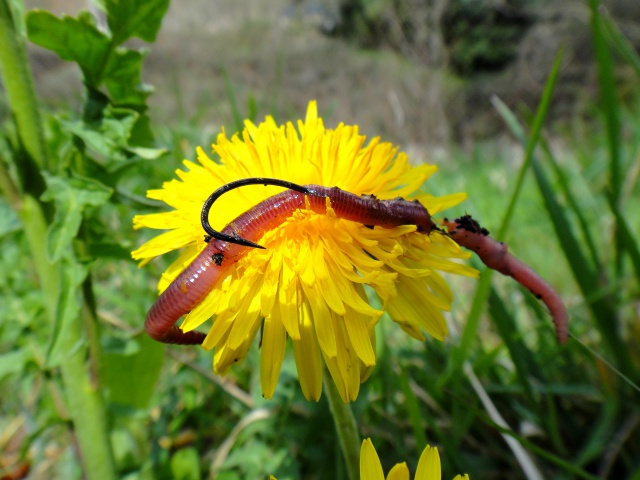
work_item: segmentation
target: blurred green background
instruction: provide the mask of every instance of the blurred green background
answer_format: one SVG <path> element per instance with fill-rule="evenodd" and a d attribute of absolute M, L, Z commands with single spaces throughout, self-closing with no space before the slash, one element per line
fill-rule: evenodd
<path fill-rule="evenodd" d="M 183 158 L 194 159 L 198 144 L 207 151 L 222 127 L 232 134 L 246 117 L 258 122 L 271 113 L 279 123 L 303 117 L 308 101 L 315 98 L 326 124 L 358 124 L 362 133 L 398 144 L 415 163 L 434 162 L 441 169 L 423 188 L 436 194 L 466 191 L 470 198 L 447 215 L 471 213 L 495 234 L 503 225 L 509 248 L 557 288 L 570 310 L 572 338 L 566 346 L 558 346 L 546 310 L 511 281 L 494 275 L 492 282 L 448 277 L 456 296 L 450 317 L 451 335 L 443 344 L 429 338 L 423 345 L 409 339 L 388 318 L 378 326 L 378 364 L 353 406 L 362 437 L 371 437 L 385 468 L 406 460 L 413 471 L 426 442 L 440 447 L 445 479 L 466 471 L 474 479 L 553 478 L 640 478 L 640 255 L 638 251 L 640 224 L 639 154 L 640 4 L 632 0 L 547 2 L 447 0 L 237 1 L 172 1 L 164 18 L 157 7 L 148 16 L 163 20 L 155 41 L 126 38 L 126 48 L 149 50 L 142 67 L 142 80 L 156 87 L 152 95 L 131 107 L 139 119 L 149 117 L 144 136 L 135 132 L 111 149 L 124 167 L 110 165 L 102 143 L 91 145 L 86 134 L 92 127 L 91 108 L 119 107 L 113 83 L 90 85 L 77 65 L 30 41 L 27 46 L 48 151 L 55 165 L 24 173 L 30 153 L 21 147 L 10 95 L 0 96 L 0 159 L 8 179 L 21 187 L 15 199 L 4 183 L 0 211 L 0 478 L 254 479 L 274 474 L 281 479 L 347 478 L 325 399 L 310 405 L 300 394 L 292 356 L 287 355 L 274 400 L 260 398 L 257 347 L 223 379 L 213 376 L 210 353 L 187 347 L 167 347 L 150 342 L 141 331 L 146 312 L 155 299 L 158 277 L 174 258 L 162 258 L 139 270 L 128 254 L 152 235 L 131 230 L 132 216 L 164 209 L 143 196 L 172 177 Z M 80 392 L 93 391 L 112 465 L 103 472 L 84 469 L 78 453 L 85 450 L 74 409 L 84 396 L 71 397 L 67 358 L 80 351 L 88 358 Z M 34 246 L 45 242 L 44 229 L 34 239 L 22 206 L 31 191 L 51 233 L 63 212 L 79 215 L 78 239 L 68 238 L 39 257 Z M 53 319 L 82 322 L 81 336 L 63 349 L 59 325 L 50 321 L 47 278 L 40 267 L 53 254 L 62 272 Z M 59 16 L 89 9 L 101 28 L 108 28 L 102 9 L 85 1 L 25 1 L 25 11 L 39 7 Z M 27 179 L 83 179 L 65 191 L 84 192 L 82 207 L 69 206 L 63 195 L 41 198 L 42 189 Z M 524 154 L 538 130 L 541 134 L 534 154 Z M 561 50 L 556 82 L 547 81 Z M 1 0 L 19 13 L 21 2 Z M 27 32 L 16 14 L 18 35 Z M 536 111 L 545 124 L 535 129 Z M 127 2 L 106 1 L 107 9 Z M 132 147 L 156 148 L 152 154 Z"/>

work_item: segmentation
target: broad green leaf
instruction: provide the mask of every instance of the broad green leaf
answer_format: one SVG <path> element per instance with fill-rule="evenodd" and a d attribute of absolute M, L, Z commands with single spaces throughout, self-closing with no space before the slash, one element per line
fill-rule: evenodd
<path fill-rule="evenodd" d="M 103 345 L 104 349 L 102 363 L 102 379 L 107 390 L 109 399 L 111 403 L 142 409 L 147 408 L 153 392 L 162 367 L 164 355 L 164 345 L 150 339 L 147 335 L 143 334 L 133 339 L 119 343 L 111 341 L 109 345 Z"/>
<path fill-rule="evenodd" d="M 134 156 L 146 159 L 155 159 L 165 153 L 165 149 L 144 148 L 138 145 L 131 145 L 132 136 L 138 136 L 136 128 L 139 119 L 145 117 L 130 109 L 107 106 L 103 111 L 102 117 L 94 122 L 87 123 L 79 120 L 73 121 L 60 120 L 61 125 L 70 133 L 79 137 L 90 151 L 97 154 L 98 158 L 91 157 L 109 172 L 113 172 L 129 164 Z"/>
<path fill-rule="evenodd" d="M 70 330 L 77 328 L 71 324 L 77 321 L 81 309 L 81 305 L 79 295 L 80 286 L 83 282 L 88 274 L 88 267 L 80 264 L 73 260 L 63 259 L 61 263 L 60 293 L 57 301 L 53 329 L 50 342 L 47 351 L 45 366 L 48 368 L 53 368 L 65 361 L 65 357 L 74 353 L 64 346 L 68 346 L 68 337 Z"/>
<path fill-rule="evenodd" d="M 115 44 L 118 45 L 132 37 L 137 37 L 148 42 L 154 42 L 162 20 L 169 6 L 169 0 L 104 0 L 104 7 L 106 8 L 108 24 Z"/>
<path fill-rule="evenodd" d="M 126 150 L 130 134 L 138 116 L 136 111 L 125 109 L 118 109 L 108 106 L 103 110 L 101 120 L 89 123 L 78 120 L 72 121 L 61 120 L 61 124 L 71 133 L 79 137 L 90 151 L 98 154 L 101 158 L 95 160 L 110 171 L 115 169 L 127 160 Z"/>
<path fill-rule="evenodd" d="M 50 226 L 47 235 L 47 251 L 50 259 L 54 262 L 61 259 L 71 248 L 71 243 L 76 236 L 82 220 L 83 211 L 86 206 L 99 206 L 106 202 L 112 194 L 112 190 L 95 180 L 84 178 L 74 178 L 46 176 L 47 188 L 42 197 L 43 201 L 55 201 L 55 212 L 53 221 Z"/>
<path fill-rule="evenodd" d="M 104 80 L 111 97 L 112 103 L 116 106 L 124 106 L 134 108 L 137 112 L 141 113 L 146 110 L 146 100 L 153 91 L 153 88 L 149 85 L 142 83 L 141 76 L 142 61 L 146 53 L 118 48 L 111 57 L 104 74 Z"/>
<path fill-rule="evenodd" d="M 86 83 L 92 86 L 98 86 L 101 82 L 102 74 L 107 62 L 111 46 L 110 39 L 96 28 L 94 17 L 87 12 L 81 12 L 77 18 L 66 16 L 59 18 L 44 10 L 33 10 L 27 14 L 26 23 L 29 39 L 33 42 L 56 53 L 64 60 L 76 62 L 81 69 Z"/>

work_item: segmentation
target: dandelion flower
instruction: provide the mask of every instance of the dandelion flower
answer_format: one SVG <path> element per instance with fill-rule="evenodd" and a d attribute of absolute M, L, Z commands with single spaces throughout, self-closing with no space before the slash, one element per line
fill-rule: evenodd
<path fill-rule="evenodd" d="M 470 256 L 446 235 L 417 233 L 415 226 L 373 229 L 333 216 L 330 209 L 323 215 L 304 209 L 297 211 L 280 226 L 264 234 L 259 243 L 267 249 L 248 249 L 200 304 L 185 317 L 181 329 L 188 332 L 213 319 L 203 347 L 214 350 L 213 371 L 224 375 L 232 364 L 244 358 L 261 327 L 261 387 L 266 399 L 273 396 L 284 356 L 287 336 L 291 339 L 301 388 L 307 399 L 319 400 L 322 388 L 322 362 L 326 365 L 345 403 L 354 400 L 375 362 L 375 326 L 384 311 L 412 337 L 424 341 L 424 332 L 440 340 L 448 333 L 442 311 L 449 310 L 453 295 L 439 271 L 477 277 L 476 270 L 452 260 Z M 296 183 L 335 186 L 355 194 L 373 194 L 380 199 L 400 197 L 419 200 L 432 215 L 465 199 L 464 193 L 437 197 L 419 192 L 420 187 L 437 169 L 431 165 L 411 166 L 405 153 L 375 137 L 367 143 L 356 126 L 339 125 L 328 130 L 318 116 L 315 101 L 309 104 L 305 120 L 278 126 L 271 116 L 258 126 L 247 120 L 243 132 L 228 139 L 223 130 L 212 147 L 218 158 L 211 160 L 200 147 L 197 151 L 198 164 L 184 160 L 185 170 L 175 171 L 178 177 L 147 193 L 147 197 L 164 202 L 173 209 L 163 213 L 134 216 L 134 227 L 167 230 L 131 253 L 142 265 L 157 256 L 179 249 L 184 250 L 162 276 L 158 287 L 161 293 L 206 245 L 200 221 L 201 206 L 212 191 L 234 180 L 249 177 L 274 177 Z M 255 186 L 231 191 L 218 200 L 210 217 L 213 228 L 220 230 L 237 216 L 283 189 L 272 186 Z"/>
<path fill-rule="evenodd" d="M 360 476 L 361 480 L 385 480 L 384 473 L 377 453 L 370 439 L 365 439 L 362 444 L 360 458 Z M 433 447 L 427 446 L 422 453 L 419 460 L 415 476 L 415 480 L 441 480 L 441 467 L 439 454 L 437 448 Z M 410 480 L 410 475 L 409 470 L 405 462 L 395 465 L 388 473 L 386 480 Z M 453 480 L 458 480 L 469 479 L 468 475 L 457 475 Z"/>

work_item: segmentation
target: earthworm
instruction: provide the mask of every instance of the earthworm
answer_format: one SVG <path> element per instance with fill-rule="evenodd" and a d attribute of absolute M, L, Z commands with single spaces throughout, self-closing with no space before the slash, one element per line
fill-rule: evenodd
<path fill-rule="evenodd" d="M 445 218 L 443 223 L 452 239 L 462 246 L 476 253 L 483 263 L 488 267 L 512 278 L 526 288 L 537 298 L 545 303 L 554 321 L 557 339 L 561 343 L 566 343 L 568 336 L 568 325 L 569 317 L 563 302 L 557 293 L 550 285 L 528 266 L 509 253 L 507 245 L 490 237 L 488 231 L 480 226 L 470 215 L 465 215 L 451 222 Z"/>
<path fill-rule="evenodd" d="M 248 178 L 231 182 L 216 190 L 206 201 L 202 209 L 201 220 L 208 244 L 196 258 L 174 280 L 160 296 L 148 312 L 145 322 L 145 329 L 152 338 L 165 343 L 184 344 L 201 344 L 206 336 L 202 333 L 194 331 L 184 333 L 174 325 L 177 320 L 200 303 L 241 254 L 249 248 L 264 248 L 254 242 L 266 232 L 280 225 L 296 210 L 308 207 L 316 213 L 326 214 L 328 202 L 337 217 L 361 223 L 370 228 L 376 226 L 390 228 L 401 225 L 416 225 L 417 231 L 428 235 L 434 230 L 443 234 L 447 234 L 460 245 L 477 253 L 485 265 L 513 278 L 527 288 L 546 304 L 554 320 L 558 340 L 564 344 L 568 335 L 566 311 L 558 295 L 539 275 L 507 252 L 506 245 L 496 241 L 468 215 L 453 221 L 444 220 L 448 232 L 442 232 L 435 226 L 427 209 L 417 201 L 409 201 L 399 197 L 391 200 L 379 200 L 373 195 L 356 195 L 338 188 L 315 185 L 301 186 L 284 180 L 265 178 Z M 219 232 L 211 228 L 208 221 L 209 211 L 215 200 L 228 191 L 244 185 L 280 185 L 288 189 L 261 202 L 238 217 Z"/>
<path fill-rule="evenodd" d="M 241 254 L 251 247 L 261 247 L 253 242 L 266 232 L 279 226 L 296 210 L 305 208 L 306 199 L 311 210 L 320 214 L 326 214 L 328 202 L 338 218 L 360 222 L 370 227 L 377 226 L 389 228 L 406 224 L 417 225 L 417 230 L 429 234 L 435 227 L 426 208 L 416 201 L 408 201 L 399 197 L 391 200 L 380 200 L 372 195 L 359 196 L 334 187 L 315 185 L 300 186 L 282 180 L 266 178 L 249 178 L 231 182 L 215 191 L 204 204 L 201 219 L 208 243 L 202 251 L 173 281 L 162 293 L 148 312 L 145 322 L 145 329 L 152 338 L 160 342 L 178 344 L 201 344 L 206 336 L 202 332 L 192 331 L 184 333 L 174 325 L 177 320 L 200 303 Z M 290 189 L 266 199 L 236 218 L 220 232 L 213 230 L 208 223 L 208 214 L 212 204 L 222 194 L 232 189 L 253 184 L 285 186 Z"/>

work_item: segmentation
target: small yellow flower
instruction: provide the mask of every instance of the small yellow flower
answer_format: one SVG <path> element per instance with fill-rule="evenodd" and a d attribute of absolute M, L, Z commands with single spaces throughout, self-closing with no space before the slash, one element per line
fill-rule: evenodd
<path fill-rule="evenodd" d="M 367 439 L 362 442 L 360 460 L 360 480 L 385 480 L 384 473 L 377 453 L 370 439 Z M 441 480 L 441 467 L 439 454 L 436 447 L 427 446 L 422 453 L 419 460 L 415 476 L 415 480 Z M 394 466 L 387 475 L 386 480 L 410 480 L 410 474 L 407 465 L 403 462 Z M 465 475 L 457 475 L 454 480 L 470 479 L 466 473 Z"/>
<path fill-rule="evenodd" d="M 384 311 L 412 337 L 424 341 L 423 331 L 441 340 L 447 333 L 442 311 L 449 310 L 453 295 L 438 270 L 476 277 L 476 270 L 451 260 L 470 256 L 445 235 L 417 233 L 414 226 L 369 229 L 360 224 L 300 209 L 279 227 L 266 233 L 259 242 L 266 250 L 249 249 L 201 303 L 186 316 L 181 328 L 187 332 L 214 318 L 203 347 L 214 350 L 213 369 L 223 375 L 231 365 L 244 357 L 262 327 L 261 382 L 264 397 L 272 398 L 284 356 L 287 337 L 291 338 L 302 391 L 307 399 L 319 400 L 322 387 L 322 360 L 326 364 L 345 402 L 356 399 L 360 383 L 367 377 L 375 363 L 375 325 Z M 146 194 L 150 198 L 162 201 L 174 208 L 169 212 L 135 216 L 133 226 L 167 230 L 131 253 L 144 264 L 152 258 L 177 249 L 185 249 L 158 282 L 162 292 L 205 246 L 199 211 L 212 191 L 231 181 L 248 177 L 273 177 L 297 183 L 336 186 L 355 194 L 373 194 L 382 200 L 399 196 L 418 200 L 433 214 L 464 200 L 464 193 L 438 197 L 418 192 L 420 187 L 437 169 L 430 165 L 410 166 L 406 154 L 375 137 L 367 145 L 357 126 L 338 125 L 334 130 L 326 129 L 318 116 L 315 102 L 310 102 L 305 121 L 278 126 L 270 116 L 258 126 L 246 120 L 244 132 L 229 139 L 221 132 L 212 148 L 220 159 L 212 160 L 198 147 L 198 164 L 185 160 L 186 171 L 176 170 L 177 178 Z M 210 216 L 212 227 L 219 230 L 246 210 L 283 189 L 276 187 L 255 186 L 230 191 L 217 202 Z M 369 298 L 378 297 L 381 307 L 372 306 Z"/>

